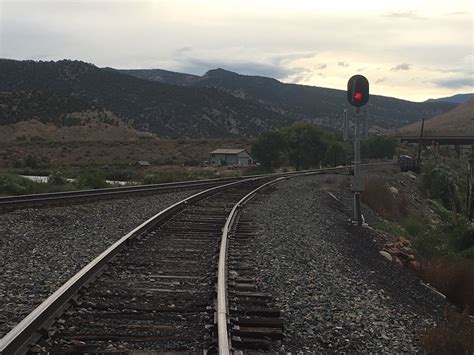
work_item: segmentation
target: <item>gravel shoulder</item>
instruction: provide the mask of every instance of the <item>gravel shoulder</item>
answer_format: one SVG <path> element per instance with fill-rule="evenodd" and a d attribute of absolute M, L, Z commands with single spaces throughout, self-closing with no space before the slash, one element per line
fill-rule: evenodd
<path fill-rule="evenodd" d="M 176 192 L 145 197 L 137 197 L 66 206 L 19 210 L 1 214 L 0 223 L 0 337 L 3 336 L 45 299 L 84 266 L 118 239 L 143 222 L 168 206 L 197 192 L 189 190 L 181 192 Z"/>
<path fill-rule="evenodd" d="M 260 285 L 263 291 L 270 293 L 284 312 L 285 322 L 285 339 L 277 351 L 307 352 L 375 352 L 392 353 L 421 351 L 417 343 L 417 331 L 425 325 L 434 323 L 441 317 L 444 301 L 420 284 L 419 280 L 407 270 L 387 261 L 380 255 L 374 239 L 378 234 L 365 230 L 358 230 L 347 224 L 347 215 L 337 208 L 326 192 L 328 176 L 313 176 L 288 180 L 276 186 L 276 191 L 257 197 L 253 203 L 244 208 L 244 217 L 252 219 L 261 229 L 254 246 L 261 276 Z M 334 185 L 345 188 L 344 177 L 334 175 Z"/>

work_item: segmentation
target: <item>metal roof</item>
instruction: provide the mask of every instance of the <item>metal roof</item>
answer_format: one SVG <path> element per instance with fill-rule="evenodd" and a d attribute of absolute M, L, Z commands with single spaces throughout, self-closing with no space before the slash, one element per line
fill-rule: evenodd
<path fill-rule="evenodd" d="M 230 155 L 234 154 L 238 154 L 244 151 L 247 151 L 244 149 L 218 149 L 211 151 L 210 154 L 226 154 Z"/>

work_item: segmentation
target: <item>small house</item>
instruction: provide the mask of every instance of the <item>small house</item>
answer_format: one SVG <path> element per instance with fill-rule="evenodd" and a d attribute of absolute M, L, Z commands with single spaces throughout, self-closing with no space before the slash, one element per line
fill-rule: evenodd
<path fill-rule="evenodd" d="M 253 160 L 249 153 L 244 149 L 217 149 L 209 153 L 210 157 L 211 165 L 216 166 L 249 166 L 253 164 Z"/>
<path fill-rule="evenodd" d="M 134 164 L 137 166 L 144 167 L 149 167 L 151 164 L 147 161 L 138 161 Z"/>

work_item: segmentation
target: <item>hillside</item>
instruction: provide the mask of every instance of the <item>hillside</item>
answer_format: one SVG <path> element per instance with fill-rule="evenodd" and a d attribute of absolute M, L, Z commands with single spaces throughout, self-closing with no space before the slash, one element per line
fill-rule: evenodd
<path fill-rule="evenodd" d="M 318 87 L 283 83 L 274 79 L 263 77 L 242 75 L 221 69 L 217 69 L 209 71 L 201 77 L 191 76 L 192 80 L 187 80 L 185 85 L 197 87 L 216 88 L 239 98 L 258 103 L 268 109 L 285 115 L 293 120 L 303 120 L 315 123 L 330 128 L 339 128 L 341 123 L 340 117 L 343 110 L 348 106 L 345 91 Z M 440 102 L 426 103 L 418 103 L 376 95 L 372 95 L 368 105 L 366 106 L 370 113 L 372 127 L 380 131 L 397 128 L 410 123 L 445 112 L 456 106 L 451 103 Z M 160 81 L 174 84 L 179 83 L 181 76 L 186 74 L 168 72 L 169 82 L 164 75 L 159 76 Z M 139 70 L 140 78 L 151 80 L 156 80 L 156 70 Z M 137 75 L 135 71 L 124 71 L 128 74 Z"/>
<path fill-rule="evenodd" d="M 192 86 L 201 77 L 193 75 L 181 73 L 158 69 L 145 70 L 137 69 L 130 70 L 120 70 L 120 72 L 134 76 L 139 78 L 148 80 L 155 81 L 167 84 L 183 86 Z M 108 69 L 115 70 L 112 68 L 105 68 Z"/>
<path fill-rule="evenodd" d="M 424 133 L 425 136 L 447 135 L 456 136 L 474 135 L 474 98 L 472 98 L 464 104 L 458 106 L 450 111 L 427 120 L 425 120 Z M 398 130 L 397 134 L 419 134 L 421 127 L 421 123 L 418 122 L 413 124 L 403 127 Z"/>
<path fill-rule="evenodd" d="M 474 97 L 474 93 L 469 93 L 465 94 L 459 94 L 448 97 L 439 98 L 435 99 L 429 99 L 425 102 L 448 102 L 457 104 L 461 104 L 466 102 L 473 97 Z"/>
<path fill-rule="evenodd" d="M 43 91 L 49 94 L 79 98 L 92 106 L 98 106 L 112 112 L 122 120 L 140 131 L 149 131 L 162 136 L 181 137 L 185 136 L 200 137 L 250 136 L 269 129 L 292 123 L 289 119 L 280 114 L 271 111 L 256 103 L 240 99 L 215 89 L 184 87 L 159 83 L 141 79 L 111 70 L 97 68 L 96 66 L 77 61 L 40 62 L 26 61 L 0 60 L 0 91 Z M 10 118 L 2 123 L 11 122 Z"/>
<path fill-rule="evenodd" d="M 19 61 L 2 59 L 0 63 L 0 92 L 10 92 L 0 98 L 3 109 L 0 124 L 13 123 L 26 120 L 36 119 L 45 123 L 64 124 L 59 122 L 67 113 L 85 110 L 105 110 L 112 113 L 125 123 L 140 131 L 152 132 L 162 137 L 213 137 L 254 136 L 264 131 L 288 125 L 296 121 L 303 120 L 331 128 L 340 128 L 342 110 L 347 106 L 344 91 L 331 89 L 282 83 L 274 79 L 241 75 L 220 69 L 210 71 L 201 77 L 158 70 L 146 70 L 121 72 L 110 68 L 102 69 L 84 62 L 65 60 L 54 62 Z M 367 107 L 371 117 L 371 128 L 380 131 L 399 127 L 417 120 L 445 112 L 456 105 L 448 103 L 417 103 L 380 96 L 373 95 Z M 33 106 L 27 95 L 43 95 L 44 99 L 36 99 Z M 18 103 L 12 105 L 5 104 L 5 100 L 11 102 L 13 96 Z"/>

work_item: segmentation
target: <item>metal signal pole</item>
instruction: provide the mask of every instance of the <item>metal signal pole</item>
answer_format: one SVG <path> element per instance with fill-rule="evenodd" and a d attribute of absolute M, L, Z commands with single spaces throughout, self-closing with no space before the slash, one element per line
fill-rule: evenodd
<path fill-rule="evenodd" d="M 364 189 L 364 180 L 361 173 L 360 168 L 361 161 L 360 156 L 360 142 L 361 138 L 359 117 L 363 116 L 362 122 L 363 124 L 363 128 L 362 132 L 363 138 L 366 138 L 368 134 L 368 114 L 366 110 L 361 110 L 360 107 L 365 105 L 369 99 L 369 82 L 363 75 L 355 75 L 348 80 L 347 98 L 350 104 L 355 107 L 353 148 L 354 150 L 353 173 L 352 183 L 353 201 L 352 223 L 357 224 L 360 228 L 363 224 L 363 219 L 361 211 L 361 193 Z M 343 137 L 345 141 L 348 140 L 348 111 L 344 109 Z"/>

